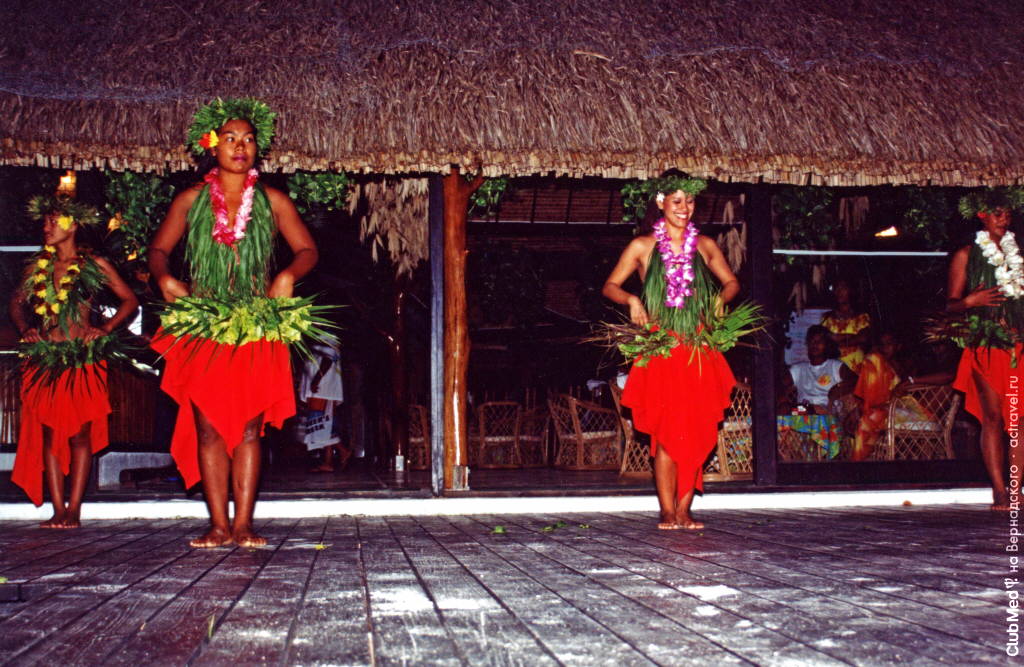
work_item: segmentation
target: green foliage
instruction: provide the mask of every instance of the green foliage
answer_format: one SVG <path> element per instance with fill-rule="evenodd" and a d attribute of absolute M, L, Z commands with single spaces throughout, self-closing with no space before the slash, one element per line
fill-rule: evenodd
<path fill-rule="evenodd" d="M 69 198 L 44 195 L 39 195 L 30 199 L 27 205 L 27 214 L 30 219 L 41 221 L 51 214 L 70 217 L 80 226 L 95 224 L 99 219 L 96 209 L 88 205 Z"/>
<path fill-rule="evenodd" d="M 671 356 L 671 350 L 679 344 L 679 339 L 664 329 L 657 329 L 652 324 L 648 324 L 639 331 L 624 331 L 616 345 L 626 363 L 632 362 L 639 367 L 645 367 L 655 357 L 667 358 Z"/>
<path fill-rule="evenodd" d="M 106 179 L 105 192 L 107 203 L 106 207 L 109 217 L 106 247 L 112 259 L 119 265 L 130 266 L 143 264 L 146 260 L 148 244 L 167 212 L 172 198 L 172 187 L 159 176 L 128 171 L 122 172 L 105 171 L 104 175 Z"/>
<path fill-rule="evenodd" d="M 485 246 L 470 255 L 468 288 L 473 304 L 479 311 L 486 325 L 529 326 L 543 318 L 544 310 L 545 285 L 543 265 L 530 250 L 494 243 Z"/>
<path fill-rule="evenodd" d="M 37 385 L 54 386 L 65 371 L 74 370 L 67 381 L 73 383 L 81 381 L 90 382 L 97 380 L 93 364 L 105 364 L 114 361 L 128 361 L 128 347 L 118 335 L 112 334 L 87 342 L 80 338 L 56 342 L 46 341 L 19 344 L 18 354 L 27 373 L 28 386 L 33 387 Z"/>
<path fill-rule="evenodd" d="M 707 187 L 707 182 L 702 179 L 671 176 L 660 178 L 654 178 L 641 181 L 632 181 L 625 184 L 621 190 L 624 213 L 623 222 L 629 222 L 643 221 L 649 203 L 660 193 L 668 195 L 680 190 L 688 194 L 697 195 Z"/>
<path fill-rule="evenodd" d="M 778 245 L 788 249 L 820 249 L 833 247 L 842 229 L 838 220 L 829 210 L 833 200 L 832 190 L 820 187 L 808 187 L 789 186 L 778 189 L 773 201 L 773 207 L 776 214 L 780 233 Z"/>
<path fill-rule="evenodd" d="M 470 207 L 469 212 L 471 215 L 478 212 L 485 216 L 491 215 L 508 188 L 509 182 L 509 178 L 492 178 L 487 180 L 470 196 Z"/>
<path fill-rule="evenodd" d="M 230 300 L 211 297 L 180 297 L 175 302 L 165 304 L 160 322 L 165 332 L 180 339 L 183 336 L 193 336 L 228 345 L 240 345 L 261 340 L 280 341 L 294 346 L 307 356 L 311 356 L 304 340 L 334 342 L 332 331 L 336 326 L 324 316 L 335 308 L 314 304 L 314 297 L 299 297 L 281 298 L 255 297 L 250 299 Z"/>
<path fill-rule="evenodd" d="M 949 340 L 961 348 L 971 348 L 982 347 L 1004 349 L 1013 349 L 1020 338 L 1000 320 L 988 317 L 983 314 L 966 312 L 954 313 L 944 311 L 925 320 L 924 328 L 927 340 L 934 341 Z"/>
<path fill-rule="evenodd" d="M 1018 210 L 1024 207 L 1024 188 L 1018 187 L 999 187 L 995 188 L 984 188 L 971 192 L 960 199 L 958 205 L 958 210 L 963 217 L 969 219 L 974 218 L 978 213 L 995 211 L 999 209 Z"/>
<path fill-rule="evenodd" d="M 198 109 L 187 132 L 187 144 L 194 154 L 201 155 L 207 150 L 199 143 L 205 134 L 212 130 L 219 130 L 228 120 L 241 119 L 248 121 L 255 130 L 258 150 L 261 155 L 269 150 L 275 133 L 274 126 L 276 115 L 264 102 L 251 98 L 234 98 L 225 100 L 218 98 Z"/>
<path fill-rule="evenodd" d="M 343 172 L 312 172 L 298 171 L 291 175 L 287 181 L 289 194 L 298 209 L 303 216 L 307 216 L 316 209 L 324 209 L 328 211 L 333 211 L 343 209 L 347 203 L 351 179 Z"/>
<path fill-rule="evenodd" d="M 904 233 L 923 242 L 924 246 L 930 249 L 943 249 L 949 240 L 947 223 L 954 217 L 955 212 L 946 191 L 940 189 L 909 186 L 900 189 L 897 204 L 898 210 L 903 213 L 898 227 Z"/>

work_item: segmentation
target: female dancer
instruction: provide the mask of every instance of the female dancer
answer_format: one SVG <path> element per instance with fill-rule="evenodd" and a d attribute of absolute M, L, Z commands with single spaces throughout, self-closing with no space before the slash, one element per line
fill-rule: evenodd
<path fill-rule="evenodd" d="M 1019 494 L 1024 458 L 1024 451 L 1017 438 L 1021 405 L 1017 397 L 1021 387 L 1022 344 L 1017 342 L 1024 329 L 1024 263 L 1010 227 L 1012 209 L 1020 206 L 1016 191 L 993 189 L 982 194 L 970 195 L 961 200 L 960 209 L 967 217 L 979 217 L 984 227 L 975 234 L 975 242 L 956 251 L 950 261 L 947 311 L 979 314 L 987 324 L 985 340 L 964 349 L 953 387 L 965 393 L 965 408 L 981 421 L 981 453 L 993 490 L 993 510 L 1006 511 L 1010 509 L 1010 496 Z M 1004 430 L 1010 433 L 1008 489 Z"/>
<path fill-rule="evenodd" d="M 189 132 L 191 148 L 214 163 L 201 182 L 176 196 L 149 249 L 149 267 L 167 302 L 190 296 L 205 298 L 220 304 L 253 303 L 260 298 L 291 298 L 294 283 L 310 271 L 318 260 L 314 242 L 287 195 L 258 182 L 255 159 L 269 148 L 275 115 L 260 101 L 245 99 L 212 102 L 198 111 Z M 190 543 L 193 547 L 206 548 L 236 544 L 254 548 L 267 542 L 253 531 L 252 519 L 260 467 L 260 437 L 264 423 L 280 424 L 295 413 L 289 354 L 284 342 L 265 338 L 240 345 L 205 337 L 158 335 L 152 344 L 167 360 L 162 388 L 179 403 L 179 411 L 171 450 L 188 488 L 202 479 L 212 529 Z M 191 285 L 174 278 L 168 268 L 169 254 L 187 232 L 186 253 L 191 275 Z M 273 236 L 279 232 L 293 251 L 293 262 L 268 281 Z M 229 479 L 235 502 L 235 520 L 228 522 Z"/>
<path fill-rule="evenodd" d="M 109 399 L 106 362 L 117 347 L 110 334 L 137 309 L 138 299 L 110 263 L 77 245 L 76 235 L 82 226 L 99 222 L 96 210 L 65 198 L 35 197 L 29 205 L 30 216 L 43 220 L 44 249 L 33 257 L 24 285 L 13 294 L 10 306 L 11 319 L 21 335 L 20 352 L 24 358 L 21 397 L 21 423 L 12 481 L 21 486 L 35 505 L 42 505 L 42 479 L 44 475 L 55 514 L 40 526 L 47 528 L 77 528 L 80 524 L 80 513 L 94 453 L 108 446 Z M 90 323 L 91 300 L 104 288 L 110 289 L 119 302 L 115 314 L 103 323 Z M 65 480 L 69 473 L 71 490 L 65 503 Z"/>
<path fill-rule="evenodd" d="M 656 485 L 660 508 L 659 529 L 703 529 L 703 524 L 693 519 L 690 510 L 695 490 L 702 490 L 702 467 L 717 439 L 717 425 L 729 403 L 735 378 L 720 351 L 707 348 L 696 349 L 680 341 L 668 357 L 654 357 L 645 365 L 633 364 L 621 402 L 631 408 L 636 428 L 651 435 Z M 682 337 L 700 327 L 702 296 L 715 289 L 708 270 L 722 286 L 714 302 L 716 310 L 735 297 L 740 285 L 714 240 L 699 234 L 692 221 L 696 195 L 706 187 L 704 180 L 669 177 L 656 181 L 656 204 L 663 217 L 654 225 L 653 233 L 637 237 L 626 248 L 604 285 L 603 294 L 613 302 L 629 306 L 631 322 L 642 327 L 652 323 Z M 636 271 L 644 282 L 643 298 L 623 290 L 622 284 Z"/>

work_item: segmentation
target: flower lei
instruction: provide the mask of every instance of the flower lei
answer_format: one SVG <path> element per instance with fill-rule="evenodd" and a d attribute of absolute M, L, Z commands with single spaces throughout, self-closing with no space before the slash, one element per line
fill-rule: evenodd
<path fill-rule="evenodd" d="M 689 223 L 680 253 L 675 253 L 671 246 L 671 239 L 666 228 L 666 223 L 663 217 L 654 225 L 654 235 L 657 240 L 658 249 L 665 267 L 666 283 L 666 296 L 665 305 L 674 308 L 682 308 L 686 300 L 693 292 L 691 285 L 694 279 L 693 257 L 696 252 L 698 233 L 695 225 Z"/>
<path fill-rule="evenodd" d="M 29 279 L 31 290 L 29 298 L 29 304 L 33 311 L 44 318 L 55 317 L 66 303 L 78 277 L 81 273 L 84 257 L 81 252 L 72 260 L 65 274 L 60 280 L 58 286 L 54 285 L 53 276 L 55 265 L 54 259 L 55 247 L 46 245 L 35 259 L 35 269 Z"/>
<path fill-rule="evenodd" d="M 232 246 L 245 237 L 245 231 L 251 216 L 256 182 L 258 178 L 258 172 L 255 168 L 248 171 L 243 191 L 241 203 L 235 217 L 233 226 L 229 224 L 227 209 L 224 193 L 218 178 L 219 168 L 214 168 L 207 173 L 203 180 L 210 186 L 211 203 L 215 217 L 215 222 L 212 233 L 214 240 L 219 243 Z"/>
<path fill-rule="evenodd" d="M 1018 298 L 1024 295 L 1024 260 L 1021 256 L 1014 234 L 1010 231 L 1005 232 L 998 245 L 992 240 L 987 231 L 981 230 L 976 233 L 975 241 L 989 264 L 995 267 L 995 277 L 1001 292 L 1006 296 L 1012 298 Z"/>

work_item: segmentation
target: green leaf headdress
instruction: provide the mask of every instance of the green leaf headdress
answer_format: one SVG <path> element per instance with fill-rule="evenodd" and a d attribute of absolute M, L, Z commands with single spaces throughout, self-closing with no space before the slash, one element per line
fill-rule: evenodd
<path fill-rule="evenodd" d="M 705 179 L 689 178 L 679 175 L 670 175 L 657 178 L 628 183 L 621 190 L 625 215 L 623 221 L 643 220 L 649 202 L 659 195 L 666 195 L 679 191 L 693 195 L 700 194 L 707 186 Z"/>
<path fill-rule="evenodd" d="M 191 151 L 197 155 L 202 155 L 210 146 L 210 133 L 220 129 L 228 120 L 239 119 L 248 121 L 254 127 L 259 155 L 263 155 L 269 150 L 275 131 L 274 126 L 276 115 L 264 102 L 251 98 L 233 98 L 225 100 L 217 98 L 201 108 L 196 112 L 187 134 L 187 144 Z"/>
<path fill-rule="evenodd" d="M 962 216 L 968 219 L 973 219 L 977 214 L 992 212 L 1001 209 L 1012 211 L 1024 208 L 1024 188 L 1018 187 L 997 187 L 995 188 L 987 188 L 969 193 L 959 200 L 958 209 Z"/>
<path fill-rule="evenodd" d="M 73 200 L 69 198 L 43 195 L 38 195 L 29 200 L 27 207 L 27 212 L 30 219 L 41 221 L 52 214 L 58 216 L 58 221 L 63 229 L 68 229 L 72 222 L 82 225 L 91 225 L 101 221 L 96 209 L 88 205 Z M 72 220 L 65 223 L 61 218 L 69 218 Z"/>

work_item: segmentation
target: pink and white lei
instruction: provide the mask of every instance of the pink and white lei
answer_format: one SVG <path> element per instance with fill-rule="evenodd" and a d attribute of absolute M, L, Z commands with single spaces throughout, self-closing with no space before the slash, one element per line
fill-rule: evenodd
<path fill-rule="evenodd" d="M 664 217 L 654 225 L 654 235 L 656 239 L 660 255 L 665 267 L 666 283 L 666 306 L 676 308 L 682 308 L 685 303 L 687 297 L 693 294 L 691 285 L 695 275 L 693 265 L 693 257 L 697 247 L 698 232 L 696 226 L 692 224 L 688 224 L 680 253 L 675 253 L 671 246 L 671 240 Z"/>
<path fill-rule="evenodd" d="M 210 186 L 211 203 L 215 217 L 215 222 L 212 233 L 213 238 L 216 242 L 232 246 L 245 237 L 245 231 L 251 216 L 256 182 L 258 178 L 258 170 L 250 169 L 247 173 L 240 206 L 235 216 L 234 225 L 229 225 L 227 209 L 224 193 L 218 178 L 219 168 L 214 168 L 207 173 L 203 180 Z"/>

